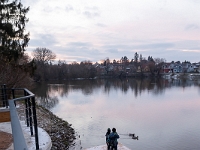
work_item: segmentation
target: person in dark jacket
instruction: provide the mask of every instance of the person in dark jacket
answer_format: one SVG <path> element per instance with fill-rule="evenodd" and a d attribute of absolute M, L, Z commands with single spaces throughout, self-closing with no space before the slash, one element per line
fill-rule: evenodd
<path fill-rule="evenodd" d="M 109 150 L 111 147 L 109 143 L 109 136 L 111 132 L 111 130 L 112 129 L 108 128 L 105 136 L 106 136 L 106 140 L 107 148 Z"/>
<path fill-rule="evenodd" d="M 120 138 L 118 134 L 117 133 L 115 128 L 113 128 L 112 131 L 113 132 L 109 134 L 109 142 L 111 146 L 111 150 L 114 150 L 112 149 L 117 150 L 117 147 L 118 143 L 117 139 Z"/>

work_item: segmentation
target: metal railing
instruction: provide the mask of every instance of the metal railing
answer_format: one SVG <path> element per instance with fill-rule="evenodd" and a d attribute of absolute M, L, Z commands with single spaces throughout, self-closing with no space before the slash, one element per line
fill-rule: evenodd
<path fill-rule="evenodd" d="M 1 85 L 1 94 L 0 101 L 1 99 L 0 103 L 1 101 L 0 106 L 0 107 L 4 107 L 8 108 L 7 93 L 6 95 L 7 91 L 6 93 L 7 88 L 6 90 L 6 85 L 4 84 L 5 85 Z"/>
<path fill-rule="evenodd" d="M 27 146 L 23 133 L 20 122 L 16 107 L 16 102 L 20 102 L 24 103 L 25 107 L 25 112 L 27 128 L 28 126 L 30 129 L 31 136 L 34 136 L 35 138 L 35 144 L 36 150 L 39 150 L 39 145 L 38 130 L 37 121 L 36 110 L 35 99 L 35 95 L 27 89 L 25 88 L 17 88 L 7 89 L 5 84 L 1 86 L 0 107 L 5 107 L 10 109 L 10 113 L 12 132 L 14 144 L 14 149 L 17 150 L 21 149 L 26 150 L 28 150 Z M 20 96 L 16 94 L 20 94 L 19 93 L 21 92 Z"/>

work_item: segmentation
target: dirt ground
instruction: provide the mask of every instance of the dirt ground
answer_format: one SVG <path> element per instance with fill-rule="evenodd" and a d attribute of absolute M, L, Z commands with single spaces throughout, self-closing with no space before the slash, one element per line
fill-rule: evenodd
<path fill-rule="evenodd" d="M 0 132 L 0 150 L 4 150 L 8 148 L 9 148 L 13 141 L 12 134 L 1 131 Z"/>

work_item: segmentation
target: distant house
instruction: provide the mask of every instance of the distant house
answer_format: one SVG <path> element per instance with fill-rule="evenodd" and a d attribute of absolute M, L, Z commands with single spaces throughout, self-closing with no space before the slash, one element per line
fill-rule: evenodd
<path fill-rule="evenodd" d="M 162 67 L 162 72 L 165 73 L 177 73 L 182 72 L 182 65 L 180 63 L 176 63 L 173 62 L 169 63 L 164 63 Z"/>
<path fill-rule="evenodd" d="M 200 65 L 200 63 L 193 63 L 194 67 L 194 72 L 195 72 L 199 73 Z"/>
<path fill-rule="evenodd" d="M 137 72 L 141 72 L 141 66 L 138 66 L 137 68 Z"/>
<path fill-rule="evenodd" d="M 184 73 L 188 72 L 188 68 L 192 65 L 191 64 L 190 62 L 183 62 L 182 65 L 182 72 Z"/>
<path fill-rule="evenodd" d="M 182 72 L 186 73 L 187 71 L 188 73 L 195 72 L 199 72 L 199 69 L 200 63 L 193 63 L 187 62 L 183 62 L 182 65 Z"/>
<path fill-rule="evenodd" d="M 135 65 L 134 64 L 130 64 L 126 67 L 126 71 L 128 71 L 130 73 L 135 73 L 137 69 Z"/>
<path fill-rule="evenodd" d="M 196 65 L 192 64 L 188 66 L 187 71 L 187 72 L 191 73 L 189 72 L 194 72 L 195 68 L 195 66 Z"/>
<path fill-rule="evenodd" d="M 104 75 L 106 74 L 105 66 L 100 65 L 96 65 L 96 67 L 95 67 L 97 71 L 97 74 Z"/>
<path fill-rule="evenodd" d="M 138 66 L 137 68 L 137 72 L 149 72 L 150 70 L 148 66 L 146 65 L 141 65 L 143 66 Z"/>
<path fill-rule="evenodd" d="M 143 67 L 142 68 L 143 72 L 150 72 L 149 64 L 145 64 L 141 66 Z"/>
<path fill-rule="evenodd" d="M 116 71 L 122 71 L 123 69 L 123 67 L 121 63 L 116 63 L 118 62 L 114 63 L 113 64 L 113 70 Z"/>
<path fill-rule="evenodd" d="M 167 73 L 171 72 L 171 63 L 164 63 L 164 65 L 162 67 L 162 71 L 163 73 Z"/>
<path fill-rule="evenodd" d="M 158 69 L 155 69 L 155 63 L 150 61 L 143 61 L 138 65 L 140 66 L 135 66 L 135 64 L 133 63 L 122 63 L 114 61 L 116 62 L 104 65 L 106 64 L 101 64 L 95 63 L 94 66 L 96 68 L 97 72 L 97 74 L 102 75 L 116 75 L 120 73 L 125 73 L 129 75 L 132 75 L 137 72 L 146 73 L 154 71 L 158 71 Z M 187 73 L 195 72 L 200 73 L 200 63 L 194 63 L 186 62 L 186 61 L 181 63 L 180 61 L 174 62 L 174 61 L 170 63 L 163 63 L 161 71 L 159 67 L 159 72 L 164 73 Z M 91 67 L 91 65 L 88 65 L 88 67 Z"/>
<path fill-rule="evenodd" d="M 173 68 L 173 72 L 176 73 L 181 73 L 182 71 L 182 65 L 179 63 L 175 63 Z"/>
<path fill-rule="evenodd" d="M 114 68 L 113 64 L 109 64 L 107 67 L 108 72 L 109 71 L 113 71 L 114 69 Z"/>
<path fill-rule="evenodd" d="M 200 64 L 199 62 L 197 72 L 200 73 Z"/>

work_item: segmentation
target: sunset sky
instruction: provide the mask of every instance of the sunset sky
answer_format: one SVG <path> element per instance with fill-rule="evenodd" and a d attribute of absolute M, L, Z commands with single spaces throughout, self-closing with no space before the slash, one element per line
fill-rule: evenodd
<path fill-rule="evenodd" d="M 96 62 L 106 58 L 120 60 L 122 56 L 127 56 L 131 60 L 136 52 L 146 58 L 151 55 L 154 58 L 165 58 L 167 62 L 176 61 L 183 61 L 200 62 L 200 1 L 198 0 L 33 0 L 22 0 L 23 6 L 30 6 L 30 10 L 27 15 L 29 21 L 26 27 L 27 32 L 30 32 L 30 41 L 27 50 L 29 54 L 37 47 L 41 47 L 49 49 L 56 53 L 58 59 L 68 62 L 89 60 L 93 62 Z"/>

